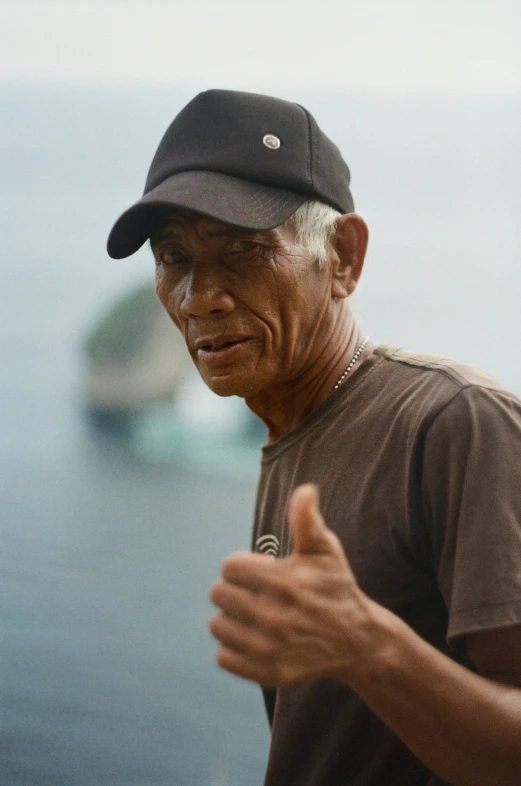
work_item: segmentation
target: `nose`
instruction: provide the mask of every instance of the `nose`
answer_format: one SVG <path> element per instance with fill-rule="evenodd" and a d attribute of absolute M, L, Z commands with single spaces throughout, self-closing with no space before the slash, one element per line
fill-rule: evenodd
<path fill-rule="evenodd" d="M 226 287 L 225 273 L 215 261 L 193 261 L 189 274 L 186 277 L 184 290 L 180 308 L 183 318 L 218 316 L 233 311 L 235 304 L 234 297 Z"/>

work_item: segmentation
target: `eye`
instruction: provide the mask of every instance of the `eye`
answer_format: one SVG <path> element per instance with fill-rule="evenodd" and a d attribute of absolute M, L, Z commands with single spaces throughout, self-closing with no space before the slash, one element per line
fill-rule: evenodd
<path fill-rule="evenodd" d="M 227 249 L 228 253 L 235 254 L 247 254 L 256 251 L 260 250 L 259 244 L 252 241 L 236 239 L 229 244 Z"/>
<path fill-rule="evenodd" d="M 166 249 L 161 249 L 156 253 L 157 262 L 168 266 L 181 264 L 187 261 L 187 255 L 175 248 L 164 248 Z"/>

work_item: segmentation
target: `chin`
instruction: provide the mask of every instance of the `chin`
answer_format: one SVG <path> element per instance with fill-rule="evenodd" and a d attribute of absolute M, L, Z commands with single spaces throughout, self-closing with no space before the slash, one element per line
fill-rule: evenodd
<path fill-rule="evenodd" d="M 221 376 L 202 375 L 202 378 L 206 385 L 216 394 L 222 397 L 237 396 L 242 398 L 246 398 L 257 392 L 256 387 L 252 386 L 252 379 L 246 379 L 242 376 L 230 374 Z"/>

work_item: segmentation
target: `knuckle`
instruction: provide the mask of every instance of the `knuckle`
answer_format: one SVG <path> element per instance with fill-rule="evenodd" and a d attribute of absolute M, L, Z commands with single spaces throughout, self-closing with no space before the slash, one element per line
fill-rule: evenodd
<path fill-rule="evenodd" d="M 276 636 L 278 641 L 287 639 L 288 631 L 288 623 L 286 614 L 274 610 L 270 612 L 266 621 L 269 628 Z"/>
<path fill-rule="evenodd" d="M 228 661 L 227 654 L 225 648 L 221 646 L 218 649 L 215 655 L 215 659 L 218 666 L 222 668 L 226 668 Z"/>
<path fill-rule="evenodd" d="M 297 574 L 290 576 L 286 576 L 280 577 L 276 583 L 275 588 L 278 594 L 283 598 L 286 603 L 294 603 L 298 600 L 299 594 L 299 583 Z"/>
<path fill-rule="evenodd" d="M 221 567 L 221 574 L 224 579 L 229 580 L 233 579 L 237 572 L 237 568 L 243 563 L 245 557 L 247 558 L 251 555 L 243 553 L 245 552 L 235 551 L 223 560 Z"/>
<path fill-rule="evenodd" d="M 212 616 L 209 621 L 209 630 L 213 636 L 217 636 L 220 630 L 220 623 L 221 619 L 219 614 Z"/>
<path fill-rule="evenodd" d="M 211 586 L 209 594 L 209 599 L 213 604 L 218 605 L 219 601 L 222 596 L 222 588 L 223 584 L 221 581 L 217 581 Z"/>
<path fill-rule="evenodd" d="M 234 572 L 235 562 L 235 555 L 233 554 L 226 558 L 223 562 L 221 566 L 221 574 L 224 579 L 229 579 L 233 576 Z"/>
<path fill-rule="evenodd" d="M 317 573 L 315 568 L 305 564 L 296 566 L 295 571 L 295 575 L 293 583 L 293 588 L 295 593 L 298 594 L 304 587 L 313 586 L 316 581 Z"/>
<path fill-rule="evenodd" d="M 276 654 L 277 649 L 274 641 L 266 638 L 264 638 L 258 642 L 256 648 L 259 655 L 266 661 L 265 665 L 273 659 Z"/>

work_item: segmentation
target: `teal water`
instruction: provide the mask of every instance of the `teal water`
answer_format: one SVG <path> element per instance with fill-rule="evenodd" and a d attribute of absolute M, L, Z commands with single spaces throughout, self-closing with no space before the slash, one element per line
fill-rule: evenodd
<path fill-rule="evenodd" d="M 1 548 L 0 553 L 0 673 L 2 746 L 0 782 L 4 786 L 251 786 L 261 784 L 269 737 L 258 688 L 218 672 L 213 662 L 214 645 L 207 632 L 208 590 L 224 557 L 235 548 L 247 548 L 255 485 L 254 478 L 223 477 L 198 469 L 137 461 L 111 436 L 93 433 L 83 410 L 81 344 L 87 328 L 114 296 L 151 276 L 151 263 L 145 250 L 126 262 L 109 261 L 103 247 L 112 221 L 140 192 L 149 160 L 166 125 L 189 96 L 166 90 L 8 87 L 0 87 L 0 213 L 2 221 L 0 280 L 0 415 Z M 519 207 L 521 203 L 520 102 L 513 97 L 334 97 L 293 96 L 307 105 L 341 146 L 352 169 L 355 198 L 372 231 L 369 258 L 355 307 L 372 339 L 455 356 L 483 366 L 520 394 L 521 292 Z"/>
<path fill-rule="evenodd" d="M 178 470 L 137 466 L 110 444 L 97 443 L 85 432 L 75 460 L 55 458 L 40 466 L 35 462 L 2 463 L 2 476 L 10 480 L 3 494 L 1 594 L 2 598 L 2 732 L 1 783 L 30 785 L 89 784 L 239 784 L 261 782 L 267 743 L 267 730 L 257 689 L 218 672 L 213 662 L 214 647 L 205 625 L 212 610 L 207 599 L 208 587 L 217 576 L 220 562 L 230 550 L 246 546 L 253 486 L 234 486 Z"/>

